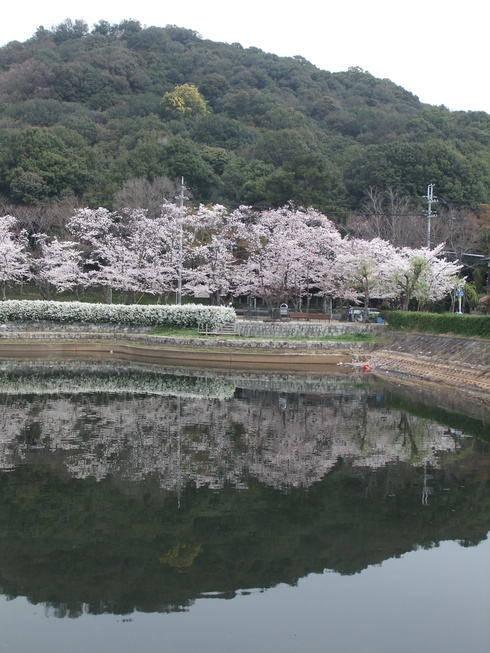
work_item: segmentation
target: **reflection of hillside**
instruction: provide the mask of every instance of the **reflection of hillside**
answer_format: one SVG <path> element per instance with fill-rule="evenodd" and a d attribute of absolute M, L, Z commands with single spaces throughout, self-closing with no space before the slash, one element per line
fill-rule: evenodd
<path fill-rule="evenodd" d="M 340 461 L 322 480 L 311 487 L 292 489 L 285 493 L 253 481 L 245 492 L 226 485 L 218 492 L 208 488 L 182 488 L 178 494 L 163 492 L 149 479 L 140 485 L 120 485 L 108 479 L 95 484 L 90 478 L 83 481 L 70 478 L 64 473 L 26 465 L 0 476 L 0 588 L 8 596 L 26 595 L 31 602 L 44 602 L 53 607 L 54 613 L 77 615 L 83 609 L 95 614 L 106 612 L 165 611 L 181 609 L 206 592 L 217 592 L 229 597 L 239 589 L 274 586 L 279 583 L 293 584 L 306 574 L 331 569 L 348 575 L 419 546 L 432 547 L 442 540 L 452 539 L 471 544 L 483 539 L 490 528 L 489 456 L 475 448 L 466 450 L 463 464 L 443 462 L 440 470 L 428 470 L 431 493 L 428 506 L 423 504 L 424 470 L 400 462 L 371 471 Z"/>
<path fill-rule="evenodd" d="M 482 404 L 470 403 L 462 396 L 456 399 L 453 394 L 449 396 L 443 393 L 430 393 L 423 391 L 424 403 L 420 402 L 421 391 L 415 387 L 408 385 L 397 385 L 396 389 L 387 383 L 383 383 L 378 386 L 385 399 L 386 405 L 392 410 L 400 410 L 430 420 L 443 424 L 451 431 L 461 432 L 490 441 L 490 417 L 487 406 Z"/>

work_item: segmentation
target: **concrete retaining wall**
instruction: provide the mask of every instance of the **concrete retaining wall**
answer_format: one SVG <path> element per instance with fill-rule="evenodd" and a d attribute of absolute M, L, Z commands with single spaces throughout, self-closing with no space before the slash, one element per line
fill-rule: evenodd
<path fill-rule="evenodd" d="M 296 337 L 319 338 L 331 335 L 339 335 L 357 333 L 366 333 L 375 335 L 385 331 L 387 325 L 374 323 L 355 323 L 333 321 L 319 322 L 296 321 L 286 322 L 236 320 L 236 334 L 244 337 L 277 338 L 291 338 Z M 17 332 L 29 332 L 33 333 L 46 332 L 59 332 L 74 334 L 78 333 L 109 334 L 143 334 L 149 331 L 150 327 L 133 327 L 110 324 L 63 324 L 46 321 L 41 322 L 11 322 L 0 326 L 0 336 L 8 337 Z"/>
<path fill-rule="evenodd" d="M 59 341 L 37 342 L 33 340 L 20 339 L 11 341 L 0 341 L 0 358 L 13 358 L 24 357 L 30 359 L 48 358 L 60 356 L 89 357 L 100 359 L 104 357 L 111 357 L 115 359 L 162 365 L 171 365 L 225 369 L 312 372 L 319 374 L 324 373 L 332 373 L 333 366 L 338 375 L 343 371 L 346 375 L 352 371 L 348 366 L 352 361 L 352 355 L 347 352 L 324 352 L 319 356 L 317 351 L 312 353 L 292 351 L 283 352 L 279 355 L 263 350 L 223 350 L 208 348 L 199 350 L 155 347 L 145 347 L 140 343 L 136 346 L 111 342 L 106 343 L 66 342 Z M 337 369 L 338 365 L 343 366 L 341 370 Z"/>
<path fill-rule="evenodd" d="M 269 322 L 243 321 L 240 320 L 236 322 L 236 331 L 240 336 L 247 337 L 283 338 L 302 337 L 311 338 L 322 337 L 330 335 L 340 335 L 356 333 L 366 333 L 374 335 L 384 332 L 386 326 L 382 324 L 372 323 L 365 324 L 361 323 L 337 322 Z"/>

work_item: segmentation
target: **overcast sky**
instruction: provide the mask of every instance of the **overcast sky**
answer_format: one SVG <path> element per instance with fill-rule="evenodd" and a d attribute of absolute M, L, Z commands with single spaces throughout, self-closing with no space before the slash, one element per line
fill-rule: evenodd
<path fill-rule="evenodd" d="M 281 56 L 301 55 L 320 68 L 334 72 L 357 66 L 380 78 L 387 78 L 418 96 L 421 101 L 435 105 L 444 105 L 452 110 L 490 111 L 488 31 L 490 5 L 482 0 L 467 0 L 462 5 L 441 0 L 413 0 L 409 3 L 396 3 L 385 0 L 354 0 L 333 5 L 308 0 L 292 3 L 262 0 L 249 0 L 241 3 L 228 0 L 189 0 L 169 3 L 152 0 L 128 1 L 90 0 L 74 5 L 61 0 L 46 0 L 30 4 L 15 2 L 8 5 L 0 24 L 0 46 L 12 40 L 24 41 L 32 36 L 39 25 L 50 28 L 68 18 L 85 20 L 90 26 L 102 19 L 114 24 L 128 18 L 138 19 L 144 26 L 164 26 L 171 24 L 195 30 L 205 39 L 230 43 L 237 42 L 246 47 L 253 46 Z"/>

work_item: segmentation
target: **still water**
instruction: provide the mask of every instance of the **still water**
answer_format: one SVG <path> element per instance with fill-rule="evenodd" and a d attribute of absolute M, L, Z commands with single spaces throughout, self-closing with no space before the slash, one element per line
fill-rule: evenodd
<path fill-rule="evenodd" d="M 490 642 L 490 427 L 484 418 L 447 412 L 355 375 L 320 377 L 154 369 L 149 366 L 66 361 L 22 364 L 11 361 L 0 364 L 0 651 L 119 652 L 219 653 L 224 652 L 443 653 L 488 653 Z"/>

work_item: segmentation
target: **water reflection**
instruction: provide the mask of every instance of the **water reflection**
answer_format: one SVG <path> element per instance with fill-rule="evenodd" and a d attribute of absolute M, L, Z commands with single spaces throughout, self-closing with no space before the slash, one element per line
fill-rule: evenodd
<path fill-rule="evenodd" d="M 10 597 L 27 596 L 30 602 L 44 604 L 48 614 L 60 617 L 87 614 L 182 611 L 201 597 L 233 597 L 249 588 L 268 588 L 283 583 L 293 585 L 308 574 L 332 570 L 347 576 L 420 547 L 430 549 L 443 540 L 454 540 L 471 547 L 484 539 L 490 529 L 489 444 L 471 433 L 482 428 L 480 422 L 468 420 L 466 432 L 452 424 L 452 416 L 435 421 L 405 408 L 406 400 L 357 378 L 262 376 L 164 370 L 67 362 L 23 366 L 6 362 L 0 371 L 1 402 L 0 409 L 0 591 Z"/>

